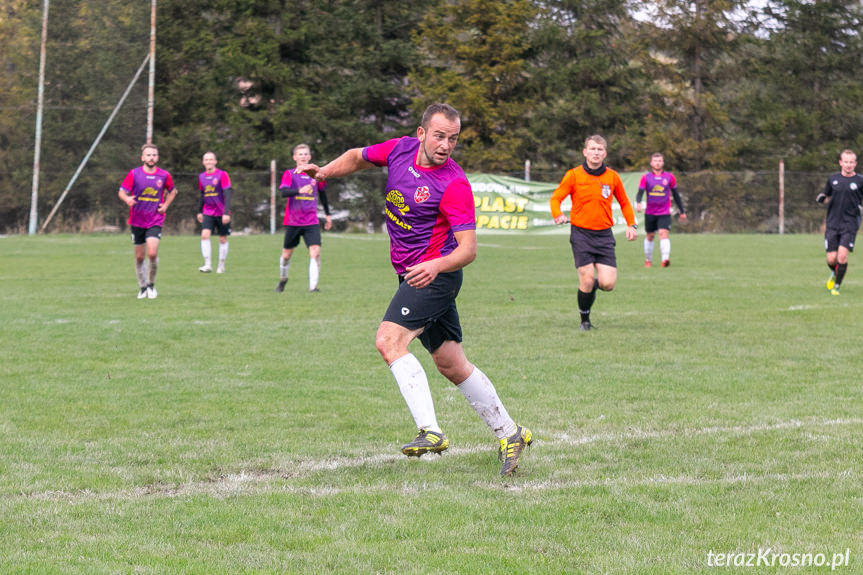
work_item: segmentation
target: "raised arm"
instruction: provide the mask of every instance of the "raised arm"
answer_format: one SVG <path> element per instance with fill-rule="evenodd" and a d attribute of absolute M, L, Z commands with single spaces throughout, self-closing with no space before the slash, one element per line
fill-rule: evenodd
<path fill-rule="evenodd" d="M 354 148 L 345 152 L 340 156 L 322 167 L 312 164 L 304 164 L 298 165 L 294 171 L 297 173 L 305 173 L 311 177 L 321 181 L 332 178 L 342 177 L 363 170 L 375 167 L 373 163 L 369 162 L 363 158 L 362 152 L 362 148 Z"/>

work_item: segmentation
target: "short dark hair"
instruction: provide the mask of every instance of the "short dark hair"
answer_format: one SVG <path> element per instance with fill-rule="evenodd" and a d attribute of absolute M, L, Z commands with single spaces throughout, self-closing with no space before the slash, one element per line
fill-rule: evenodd
<path fill-rule="evenodd" d="M 147 149 L 152 149 L 156 150 L 157 153 L 158 151 L 158 147 L 154 144 L 150 143 L 146 143 L 141 146 L 141 149 L 142 153 Z"/>
<path fill-rule="evenodd" d="M 460 119 L 458 111 L 450 105 L 445 103 L 435 103 L 428 106 L 422 115 L 421 126 L 426 130 L 432 117 L 438 114 L 443 114 L 449 121 L 456 121 Z"/>
<path fill-rule="evenodd" d="M 659 157 L 664 159 L 663 154 L 658 152 L 652 154 L 651 159 Z"/>
<path fill-rule="evenodd" d="M 606 150 L 608 146 L 606 140 L 600 135 L 596 134 L 590 136 L 586 138 L 584 145 L 585 148 L 587 148 L 590 142 L 595 142 L 602 145 Z"/>

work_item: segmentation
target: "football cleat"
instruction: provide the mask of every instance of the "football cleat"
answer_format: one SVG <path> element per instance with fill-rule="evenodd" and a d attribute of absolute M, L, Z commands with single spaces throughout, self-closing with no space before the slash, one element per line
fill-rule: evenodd
<path fill-rule="evenodd" d="M 670 260 L 668 259 L 664 260 L 663 260 L 661 264 L 661 267 L 665 268 L 670 266 Z"/>
<path fill-rule="evenodd" d="M 158 295 L 158 294 L 154 286 L 154 284 L 149 284 L 147 287 L 147 298 L 150 299 L 156 299 Z"/>
<path fill-rule="evenodd" d="M 583 331 L 590 331 L 593 327 L 590 321 L 585 321 L 580 324 L 580 330 Z"/>
<path fill-rule="evenodd" d="M 421 428 L 414 440 L 410 443 L 403 445 L 401 449 L 402 453 L 408 456 L 420 457 L 426 453 L 430 452 L 439 454 L 444 451 L 449 447 L 449 442 L 445 435 L 441 432 L 432 432 Z"/>
<path fill-rule="evenodd" d="M 217 268 L 216 273 L 219 274 L 224 274 L 225 272 L 225 268 L 224 264 L 220 264 Z"/>
<path fill-rule="evenodd" d="M 204 273 L 209 273 L 213 271 L 211 266 L 206 264 L 198 268 L 198 271 Z"/>
<path fill-rule="evenodd" d="M 532 434 L 530 430 L 518 425 L 515 434 L 507 438 L 500 439 L 500 445 L 498 455 L 502 463 L 500 474 L 502 476 L 510 476 L 517 470 L 520 456 L 524 449 L 532 444 Z"/>
<path fill-rule="evenodd" d="M 828 279 L 826 283 L 826 287 L 828 290 L 832 290 L 834 288 L 835 284 L 835 273 L 831 271 L 831 275 Z"/>
<path fill-rule="evenodd" d="M 311 293 L 318 292 L 320 292 L 320 289 L 317 287 L 307 290 Z"/>
<path fill-rule="evenodd" d="M 141 287 L 139 292 L 137 296 L 137 299 L 146 299 L 148 294 L 148 290 L 147 287 Z"/>
<path fill-rule="evenodd" d="M 830 294 L 836 296 L 840 295 L 840 293 L 839 286 L 835 286 L 830 290 Z"/>
<path fill-rule="evenodd" d="M 651 268 L 652 266 L 652 262 L 649 260 L 645 260 L 644 265 L 645 268 Z"/>
<path fill-rule="evenodd" d="M 284 292 L 285 286 L 288 280 L 286 279 L 281 279 L 275 288 L 274 291 L 279 293 Z"/>

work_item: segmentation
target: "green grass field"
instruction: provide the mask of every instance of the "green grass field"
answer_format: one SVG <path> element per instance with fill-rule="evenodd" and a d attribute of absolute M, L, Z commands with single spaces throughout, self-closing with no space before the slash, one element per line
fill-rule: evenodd
<path fill-rule="evenodd" d="M 514 478 L 500 479 L 495 438 L 455 389 L 438 374 L 418 341 L 412 349 L 427 368 L 440 422 L 453 445 L 443 456 L 406 459 L 398 449 L 416 433 L 393 378 L 375 350 L 373 334 L 396 285 L 385 236 L 324 235 L 321 293 L 307 293 L 307 250 L 297 250 L 285 294 L 275 294 L 281 236 L 232 237 L 226 275 L 202 274 L 198 238 L 167 235 L 161 245 L 157 300 L 137 300 L 131 243 L 126 235 L 8 237 L 0 239 L 0 350 L 0 573 L 389 573 L 393 574 L 827 572 L 831 566 L 782 567 L 782 557 L 845 554 L 850 563 L 836 572 L 863 573 L 861 326 L 863 322 L 863 258 L 853 254 L 841 297 L 829 296 L 820 236 L 672 235 L 672 267 L 643 269 L 640 242 L 618 241 L 619 279 L 615 292 L 598 294 L 591 333 L 578 332 L 577 281 L 566 236 L 481 235 L 478 259 L 467 270 L 459 302 L 468 357 L 488 374 L 515 420 L 533 429 L 535 440 Z M 777 554 L 772 567 L 712 567 L 711 553 L 759 553 Z"/>

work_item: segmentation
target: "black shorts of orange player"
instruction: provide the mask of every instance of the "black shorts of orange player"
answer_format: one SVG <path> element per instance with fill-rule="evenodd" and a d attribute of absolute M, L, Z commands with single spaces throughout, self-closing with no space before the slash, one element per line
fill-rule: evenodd
<path fill-rule="evenodd" d="M 616 261 L 615 250 L 616 242 L 611 228 L 603 230 L 591 230 L 575 226 L 571 226 L 570 240 L 576 268 L 593 264 L 601 264 L 616 268 Z"/>

